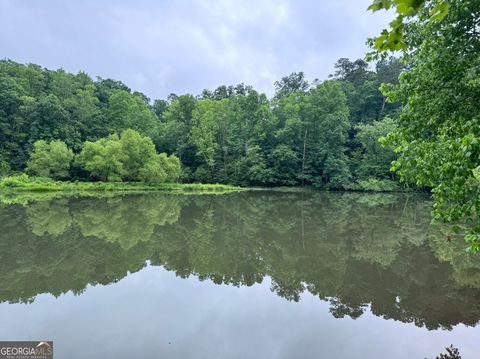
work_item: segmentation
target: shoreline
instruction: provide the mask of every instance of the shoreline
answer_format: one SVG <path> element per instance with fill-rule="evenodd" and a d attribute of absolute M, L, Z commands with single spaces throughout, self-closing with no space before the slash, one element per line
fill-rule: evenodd
<path fill-rule="evenodd" d="M 223 184 L 185 183 L 153 183 L 129 182 L 105 182 L 57 181 L 49 178 L 35 177 L 30 177 L 24 174 L 23 175 L 0 178 L 0 193 L 25 192 L 61 192 L 65 193 L 92 192 L 162 192 L 176 193 L 221 194 L 249 191 L 266 191 L 292 193 L 298 192 L 316 192 L 320 191 L 337 192 L 383 193 L 409 193 L 426 192 L 418 189 L 396 187 L 390 188 L 353 188 L 338 189 L 318 188 L 311 186 L 275 186 L 269 187 L 253 186 L 245 187 Z"/>
<path fill-rule="evenodd" d="M 0 193 L 27 192 L 60 192 L 65 193 L 88 192 L 162 192 L 185 193 L 210 193 L 214 194 L 244 191 L 247 189 L 236 186 L 217 184 L 193 184 L 171 183 L 160 183 L 156 184 L 124 182 L 84 182 L 56 181 L 46 178 L 32 178 L 25 175 L 11 177 L 6 177 L 0 180 Z"/>

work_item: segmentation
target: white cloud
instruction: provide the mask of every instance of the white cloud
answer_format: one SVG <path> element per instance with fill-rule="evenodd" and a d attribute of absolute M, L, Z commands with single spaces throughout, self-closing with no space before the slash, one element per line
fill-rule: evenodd
<path fill-rule="evenodd" d="M 144 92 L 151 98 L 162 98 L 173 92 L 179 94 L 188 92 L 198 94 L 202 89 L 244 82 L 270 94 L 273 90 L 273 82 L 294 71 L 304 71 L 310 79 L 327 77 L 333 70 L 333 64 L 340 57 L 358 58 L 365 54 L 365 38 L 376 34 L 390 20 L 388 15 L 371 14 L 365 11 L 370 0 L 309 1 L 305 0 L 259 0 L 137 1 L 86 1 L 80 2 L 16 0 L 2 0 L 0 4 L 0 56 L 23 62 L 33 62 L 49 68 L 62 67 L 69 71 L 83 70 L 94 76 L 109 77 L 123 81 L 132 89 Z"/>

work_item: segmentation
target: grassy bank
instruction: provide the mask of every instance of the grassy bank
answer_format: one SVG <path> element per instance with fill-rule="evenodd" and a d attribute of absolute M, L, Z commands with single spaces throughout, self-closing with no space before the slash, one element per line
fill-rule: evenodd
<path fill-rule="evenodd" d="M 286 192 L 290 193 L 305 192 L 330 191 L 351 192 L 380 193 L 405 192 L 422 192 L 423 190 L 419 188 L 410 188 L 397 182 L 391 180 L 370 178 L 365 180 L 361 180 L 347 184 L 342 189 L 332 188 L 319 188 L 309 185 L 303 187 L 299 186 L 295 186 L 291 187 L 287 186 L 271 187 L 250 187 L 249 190 L 264 191 Z"/>
<path fill-rule="evenodd" d="M 121 182 L 78 182 L 56 181 L 47 178 L 29 177 L 26 175 L 7 177 L 0 179 L 0 191 L 20 191 L 43 192 L 57 191 L 68 192 L 96 192 L 100 191 L 107 192 L 112 192 L 116 191 L 125 192 L 136 192 L 159 191 L 181 193 L 221 194 L 225 193 L 236 192 L 244 190 L 240 187 L 220 184 L 190 184 L 168 183 L 154 184 Z"/>
<path fill-rule="evenodd" d="M 21 175 L 0 178 L 0 193 L 23 192 L 58 192 L 62 193 L 69 192 L 73 193 L 84 192 L 89 192 L 96 193 L 103 192 L 107 193 L 122 192 L 146 192 L 153 191 L 186 194 L 222 194 L 249 190 L 255 191 L 298 192 L 310 192 L 319 191 L 320 189 L 309 186 L 305 187 L 254 187 L 244 188 L 236 186 L 220 184 L 192 184 L 170 183 L 151 184 L 134 182 L 86 182 L 56 181 L 48 178 L 32 177 L 23 174 Z M 350 185 L 342 191 L 355 192 L 411 192 L 412 189 L 401 187 L 398 183 L 387 180 L 382 180 L 371 179 Z"/>

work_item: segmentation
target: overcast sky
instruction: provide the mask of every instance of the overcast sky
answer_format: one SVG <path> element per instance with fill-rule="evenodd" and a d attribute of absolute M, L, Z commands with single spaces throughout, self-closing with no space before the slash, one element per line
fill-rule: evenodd
<path fill-rule="evenodd" d="M 96 0 L 87 1 L 43 0 L 0 0 L 0 58 L 7 58 L 24 63 L 36 63 L 50 69 L 62 68 L 72 72 L 85 71 L 93 77 L 98 76 L 124 81 L 133 90 L 141 91 L 151 98 L 164 98 L 170 93 L 200 93 L 203 88 L 213 89 L 222 84 L 229 85 L 243 82 L 271 95 L 274 81 L 294 71 L 304 71 L 309 79 L 325 79 L 333 70 L 333 65 L 339 57 L 362 58 L 367 50 L 365 44 L 366 38 L 377 34 L 388 24 L 389 16 L 385 13 L 373 14 L 365 10 L 372 0 L 215 0 L 116 1 Z"/>

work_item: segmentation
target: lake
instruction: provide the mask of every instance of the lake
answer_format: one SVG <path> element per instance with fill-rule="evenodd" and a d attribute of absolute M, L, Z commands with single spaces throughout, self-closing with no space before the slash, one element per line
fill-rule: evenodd
<path fill-rule="evenodd" d="M 418 194 L 375 194 L 314 192 L 294 193 L 259 191 L 216 196 L 180 195 L 153 193 L 115 196 L 50 198 L 51 194 L 3 196 L 0 210 L 0 339 L 5 340 L 54 340 L 56 358 L 434 358 L 451 344 L 459 348 L 463 359 L 479 357 L 480 343 L 480 256 L 467 253 L 462 239 L 448 236 L 442 228 L 430 225 L 431 202 L 427 196 Z"/>

